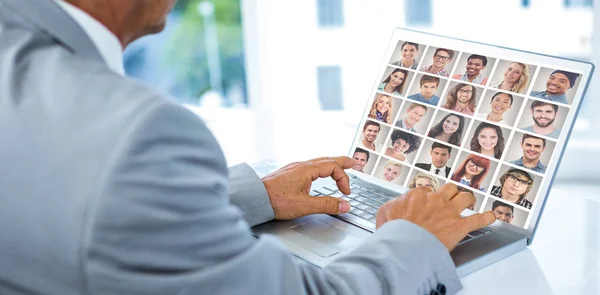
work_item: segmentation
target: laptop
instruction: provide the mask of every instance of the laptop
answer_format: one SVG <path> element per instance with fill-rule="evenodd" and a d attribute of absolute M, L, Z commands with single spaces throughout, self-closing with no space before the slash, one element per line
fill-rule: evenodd
<path fill-rule="evenodd" d="M 275 234 L 297 258 L 322 267 L 343 254 L 352 250 L 375 231 L 375 214 L 383 203 L 415 187 L 427 186 L 434 190 L 446 183 L 454 183 L 462 190 L 471 192 L 477 197 L 476 205 L 463 211 L 463 217 L 478 212 L 493 211 L 497 219 L 491 226 L 469 233 L 451 253 L 458 272 L 462 276 L 522 250 L 532 242 L 557 170 L 594 69 L 594 64 L 399 28 L 394 30 L 371 91 L 366 98 L 364 114 L 358 119 L 359 126 L 348 155 L 357 160 L 357 165 L 348 170 L 352 193 L 346 196 L 340 192 L 331 178 L 319 179 L 311 185 L 311 195 L 315 197 L 327 195 L 343 198 L 351 203 L 353 209 L 348 213 L 334 216 L 319 214 L 286 221 L 273 221 L 252 228 L 255 234 Z M 267 164 L 259 174 L 271 172 Z"/>

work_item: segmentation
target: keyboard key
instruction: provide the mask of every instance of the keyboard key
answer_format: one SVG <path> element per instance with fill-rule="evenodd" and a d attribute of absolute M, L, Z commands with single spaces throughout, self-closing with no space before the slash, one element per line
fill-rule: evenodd
<path fill-rule="evenodd" d="M 331 193 L 331 192 L 323 188 L 317 188 L 319 189 L 314 189 L 312 190 L 322 195 L 327 195 Z"/>
<path fill-rule="evenodd" d="M 367 220 L 373 217 L 373 215 L 366 212 L 361 212 L 363 213 L 360 213 L 359 217 L 363 218 L 363 219 Z"/>
<path fill-rule="evenodd" d="M 364 191 L 363 189 L 359 188 L 353 188 L 351 189 L 352 193 L 359 194 Z"/>
<path fill-rule="evenodd" d="M 378 197 L 377 196 L 376 200 L 382 203 L 384 203 L 388 201 L 388 199 L 382 196 Z"/>
<path fill-rule="evenodd" d="M 355 201 L 363 202 L 367 200 L 366 198 L 362 197 L 357 197 L 353 199 L 357 200 Z"/>
<path fill-rule="evenodd" d="M 382 190 L 377 189 L 373 189 L 372 192 L 377 193 L 375 194 L 390 196 L 390 193 L 382 191 Z"/>
<path fill-rule="evenodd" d="M 333 197 L 337 197 L 338 198 L 344 196 L 341 192 L 337 191 L 339 192 L 336 192 L 332 194 L 329 194 Z"/>
<path fill-rule="evenodd" d="M 360 202 L 353 200 L 351 202 L 350 200 L 350 205 L 353 207 L 358 206 L 356 205 L 362 204 Z"/>
<path fill-rule="evenodd" d="M 360 216 L 360 213 L 361 215 L 363 211 L 360 210 L 355 208 L 352 208 L 350 211 L 350 213 L 355 215 Z"/>
<path fill-rule="evenodd" d="M 368 220 L 369 221 L 373 223 L 376 223 L 376 217 L 373 217 Z"/>
<path fill-rule="evenodd" d="M 320 196 L 323 195 L 319 192 L 315 190 L 312 190 L 309 195 L 314 196 Z"/>
<path fill-rule="evenodd" d="M 363 201 L 363 203 L 376 208 L 379 208 L 382 204 L 378 202 L 371 200 L 367 200 Z"/>
<path fill-rule="evenodd" d="M 342 200 L 345 200 L 349 202 L 353 199 L 343 196 L 345 197 L 341 197 Z"/>
<path fill-rule="evenodd" d="M 364 191 L 360 193 L 360 195 L 371 199 L 377 197 L 378 195 L 368 191 Z"/>
<path fill-rule="evenodd" d="M 481 231 L 485 233 L 489 233 L 493 231 L 487 228 L 482 228 L 477 231 Z"/>
<path fill-rule="evenodd" d="M 330 185 L 324 186 L 324 188 L 332 192 L 338 191 L 338 188 L 336 184 L 332 184 Z"/>
<path fill-rule="evenodd" d="M 376 214 L 377 210 L 377 209 L 371 207 L 367 207 L 369 208 L 363 209 L 367 212 L 371 214 Z"/>
<path fill-rule="evenodd" d="M 353 199 L 355 199 L 361 196 L 357 195 L 359 194 L 351 193 L 351 194 L 347 196 Z"/>
<path fill-rule="evenodd" d="M 371 208 L 370 207 L 364 204 L 360 204 L 355 207 L 357 208 L 365 211 L 367 208 Z"/>
<path fill-rule="evenodd" d="M 481 232 L 481 231 L 476 230 L 471 232 L 468 234 L 474 237 L 480 236 L 485 234 L 485 232 Z"/>
<path fill-rule="evenodd" d="M 468 235 L 460 241 L 459 244 L 463 243 L 471 239 L 472 239 L 472 237 Z"/>

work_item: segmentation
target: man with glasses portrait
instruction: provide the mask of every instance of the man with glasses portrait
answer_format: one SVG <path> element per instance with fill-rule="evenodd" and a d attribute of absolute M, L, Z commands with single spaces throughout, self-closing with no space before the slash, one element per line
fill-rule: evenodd
<path fill-rule="evenodd" d="M 490 194 L 500 198 L 504 200 L 529 209 L 533 206 L 531 202 L 525 198 L 533 186 L 534 180 L 532 176 L 528 173 L 519 169 L 511 168 L 500 177 L 501 186 L 493 186 Z"/>
<path fill-rule="evenodd" d="M 514 217 L 514 207 L 500 201 L 497 200 L 493 202 L 492 207 L 492 211 L 496 217 L 496 219 L 510 224 L 512 221 Z"/>
<path fill-rule="evenodd" d="M 448 49 L 442 48 L 437 48 L 433 56 L 433 64 L 429 66 L 425 66 L 420 69 L 421 71 L 445 77 L 449 77 L 449 72 L 445 70 L 445 66 L 451 61 L 454 55 L 454 51 Z"/>

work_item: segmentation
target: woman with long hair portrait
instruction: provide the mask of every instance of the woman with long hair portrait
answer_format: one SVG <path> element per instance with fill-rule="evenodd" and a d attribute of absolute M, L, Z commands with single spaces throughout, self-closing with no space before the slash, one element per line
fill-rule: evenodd
<path fill-rule="evenodd" d="M 373 102 L 371 109 L 368 115 L 368 117 L 385 123 L 392 124 L 393 118 L 392 112 L 393 102 L 393 98 L 389 95 L 378 93 L 376 97 Z"/>
<path fill-rule="evenodd" d="M 428 187 L 434 192 L 439 190 L 440 185 L 437 179 L 427 174 L 422 172 L 418 172 L 408 185 L 409 189 L 412 189 L 423 186 Z"/>
<path fill-rule="evenodd" d="M 499 159 L 502 155 L 505 145 L 505 139 L 502 131 L 500 127 L 486 122 L 481 122 L 477 127 L 474 132 L 473 136 L 470 143 L 470 149 L 475 152 L 481 153 L 481 154 Z"/>
<path fill-rule="evenodd" d="M 485 188 L 482 187 L 481 184 L 486 176 L 490 169 L 490 160 L 486 158 L 472 154 L 467 157 L 459 167 L 453 174 L 451 178 L 452 180 L 464 185 L 470 186 L 472 188 L 485 192 Z"/>
<path fill-rule="evenodd" d="M 378 90 L 398 96 L 402 95 L 406 82 L 408 75 L 408 71 L 404 69 L 396 69 L 379 85 Z"/>
<path fill-rule="evenodd" d="M 448 114 L 442 118 L 442 120 L 432 127 L 428 134 L 429 137 L 433 138 L 455 145 L 460 145 L 461 140 L 463 131 L 465 127 L 465 121 L 464 117 L 453 114 Z"/>
<path fill-rule="evenodd" d="M 505 71 L 503 76 L 503 80 L 490 83 L 490 87 L 513 92 L 518 93 L 524 94 L 530 78 L 531 72 L 529 65 L 519 62 L 512 62 Z"/>

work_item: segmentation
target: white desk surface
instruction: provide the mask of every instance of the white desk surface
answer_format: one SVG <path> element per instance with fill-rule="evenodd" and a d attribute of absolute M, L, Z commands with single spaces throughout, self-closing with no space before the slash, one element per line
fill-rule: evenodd
<path fill-rule="evenodd" d="M 464 288 L 459 294 L 463 295 L 472 294 L 496 294 L 509 295 L 532 294 L 600 294 L 600 196 L 598 192 L 600 185 L 581 185 L 557 183 L 553 188 L 548 200 L 532 245 L 527 249 L 466 276 L 462 280 Z"/>

